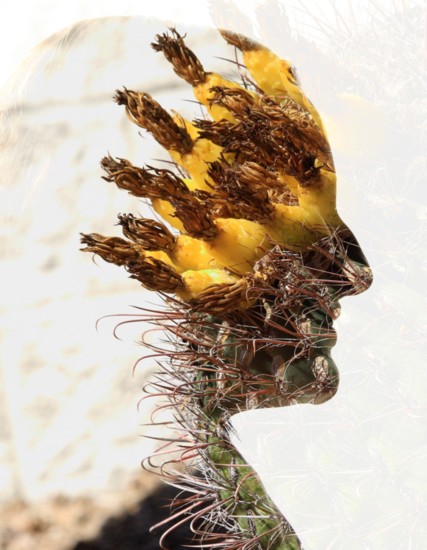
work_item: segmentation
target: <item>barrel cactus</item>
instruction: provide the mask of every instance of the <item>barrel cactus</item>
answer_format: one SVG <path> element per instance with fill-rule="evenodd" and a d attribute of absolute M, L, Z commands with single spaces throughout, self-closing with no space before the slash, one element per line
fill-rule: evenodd
<path fill-rule="evenodd" d="M 187 543 L 202 548 L 286 550 L 302 548 L 297 535 L 268 495 L 258 477 L 230 442 L 230 415 L 247 409 L 325 402 L 337 392 L 339 376 L 330 352 L 336 340 L 332 322 L 340 313 L 340 297 L 364 291 L 371 284 L 371 271 L 355 238 L 336 212 L 336 173 L 322 119 L 301 88 L 293 66 L 262 45 L 232 32 L 220 31 L 226 42 L 240 50 L 249 75 L 238 84 L 206 70 L 175 29 L 157 36 L 152 48 L 163 53 L 177 74 L 193 87 L 194 95 L 210 115 L 194 121 L 167 112 L 147 93 L 121 88 L 115 97 L 133 123 L 149 131 L 170 154 L 175 169 L 135 166 L 128 160 L 107 156 L 101 161 L 106 180 L 136 196 L 151 200 L 152 208 L 165 222 L 119 214 L 124 238 L 82 233 L 83 249 L 122 267 L 146 288 L 161 293 L 167 307 L 151 317 L 172 337 L 173 350 L 164 350 L 163 373 L 149 384 L 154 393 L 167 396 L 176 421 L 177 433 L 161 452 L 166 455 L 161 471 L 168 481 L 187 492 L 173 501 L 170 519 L 162 525 L 161 548 L 167 548 L 167 534 L 187 521 L 195 537 Z M 185 464 L 179 472 L 165 465 Z"/>

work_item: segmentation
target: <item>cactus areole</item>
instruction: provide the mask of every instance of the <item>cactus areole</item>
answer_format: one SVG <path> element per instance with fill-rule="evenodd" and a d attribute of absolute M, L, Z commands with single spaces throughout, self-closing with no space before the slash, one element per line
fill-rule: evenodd
<path fill-rule="evenodd" d="M 109 156 L 103 159 L 104 179 L 138 197 L 146 198 L 165 223 L 128 214 L 118 216 L 124 237 L 107 237 L 95 233 L 82 235 L 83 249 L 123 268 L 146 288 L 163 294 L 167 307 L 152 318 L 173 336 L 174 351 L 166 350 L 163 371 L 146 390 L 167 396 L 178 428 L 160 471 L 168 480 L 191 495 L 173 501 L 170 519 L 155 527 L 164 529 L 160 548 L 167 548 L 168 533 L 187 521 L 194 535 L 188 546 L 203 548 L 284 550 L 302 548 L 297 535 L 266 493 L 257 475 L 231 444 L 229 418 L 233 413 L 249 409 L 325 402 L 337 392 L 338 372 L 330 353 L 336 339 L 332 321 L 340 314 L 339 298 L 361 292 L 369 287 L 373 275 L 355 238 L 336 212 L 336 176 L 331 151 L 319 114 L 300 87 L 292 66 L 258 43 L 234 33 L 219 31 L 227 42 L 240 51 L 251 78 L 244 78 L 241 84 L 224 79 L 221 75 L 207 71 L 174 28 L 157 37 L 152 47 L 166 57 L 177 74 L 193 87 L 195 97 L 211 116 L 191 121 L 168 113 L 147 93 L 125 89 L 116 92 L 115 101 L 124 107 L 131 121 L 150 132 L 169 153 L 178 170 L 134 166 L 130 161 Z M 178 474 L 172 467 L 175 463 L 185 464 Z"/>

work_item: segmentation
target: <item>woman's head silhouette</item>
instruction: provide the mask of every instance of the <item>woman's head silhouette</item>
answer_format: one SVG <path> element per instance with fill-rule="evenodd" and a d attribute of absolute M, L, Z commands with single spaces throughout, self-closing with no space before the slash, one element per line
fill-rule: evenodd
<path fill-rule="evenodd" d="M 210 117 L 189 122 L 177 114 L 171 116 L 148 94 L 125 89 L 118 91 L 115 98 L 135 124 L 148 130 L 171 155 L 177 170 L 135 166 L 126 160 L 106 156 L 102 162 L 106 180 L 138 197 L 150 198 L 154 208 L 178 233 L 160 222 L 131 215 L 118 216 L 125 238 L 83 235 L 84 250 L 97 253 L 107 261 L 122 265 L 148 289 L 177 295 L 168 303 L 187 320 L 176 329 L 180 338 L 193 343 L 194 361 L 208 345 L 210 359 L 217 358 L 231 377 L 244 372 L 251 378 L 244 393 L 250 397 L 246 406 L 257 407 L 305 401 L 317 403 L 325 401 L 335 393 L 339 375 L 329 352 L 336 338 L 331 322 L 339 315 L 339 300 L 342 296 L 361 292 L 371 284 L 371 272 L 356 239 L 336 211 L 336 178 L 332 156 L 321 118 L 301 89 L 294 68 L 257 42 L 223 30 L 225 40 L 240 50 L 249 73 L 238 85 L 215 73 L 207 72 L 176 30 L 169 33 L 157 36 L 152 48 L 163 53 L 178 75 L 192 85 L 197 100 L 207 108 Z M 222 340 L 205 342 L 206 338 L 220 331 Z M 235 407 L 242 408 L 241 399 L 234 399 Z"/>
<path fill-rule="evenodd" d="M 146 315 L 174 336 L 174 349 L 163 350 L 153 343 L 155 351 L 170 358 L 158 380 L 150 385 L 157 395 L 167 396 L 182 434 L 174 462 L 201 459 L 195 466 L 205 481 L 191 480 L 192 504 L 172 517 L 185 521 L 190 508 L 215 501 L 190 516 L 195 533 L 217 545 L 219 534 L 212 535 L 220 518 L 229 527 L 220 547 L 281 549 L 299 544 L 287 522 L 276 509 L 252 471 L 230 443 L 228 420 L 233 413 L 256 408 L 280 406 L 304 402 L 321 403 L 333 397 L 338 387 L 338 371 L 330 354 L 336 337 L 332 324 L 340 311 L 339 301 L 342 296 L 363 292 L 371 283 L 371 272 L 355 237 L 336 212 L 336 178 L 333 159 L 321 118 L 300 87 L 293 67 L 263 46 L 234 33 L 221 31 L 226 42 L 240 50 L 248 72 L 238 84 L 206 70 L 175 29 L 168 33 L 157 36 L 152 48 L 163 53 L 178 75 L 193 86 L 195 97 L 210 114 L 191 122 L 178 114 L 170 115 L 149 94 L 124 88 L 116 92 L 115 101 L 124 106 L 130 120 L 148 131 L 171 154 L 173 169 L 134 166 L 129 160 L 107 156 L 101 161 L 106 180 L 138 197 L 148 198 L 163 221 L 119 214 L 119 223 L 125 237 L 106 237 L 95 233 L 82 235 L 83 250 L 99 254 L 104 260 L 122 266 L 146 288 L 165 294 L 166 309 Z M 188 472 L 179 478 L 179 487 L 188 487 L 190 478 Z M 194 524 L 204 517 L 203 529 Z"/>

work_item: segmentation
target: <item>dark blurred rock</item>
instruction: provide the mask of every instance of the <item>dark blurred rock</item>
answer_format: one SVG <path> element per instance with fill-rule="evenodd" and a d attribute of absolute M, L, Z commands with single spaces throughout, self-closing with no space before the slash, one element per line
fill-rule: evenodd
<path fill-rule="evenodd" d="M 149 530 L 151 526 L 166 518 L 170 515 L 169 503 L 177 496 L 177 489 L 166 485 L 161 485 L 156 491 L 146 498 L 140 501 L 135 512 L 109 518 L 104 524 L 97 537 L 90 540 L 80 541 L 68 550 L 156 550 L 160 548 L 159 540 L 163 531 L 168 528 L 169 524 L 162 529 L 158 529 L 156 534 L 151 534 Z M 170 550 L 183 550 L 187 548 L 186 543 L 191 544 L 193 535 L 186 524 L 180 526 L 167 537 L 167 545 Z M 180 497 L 190 496 L 180 491 Z"/>

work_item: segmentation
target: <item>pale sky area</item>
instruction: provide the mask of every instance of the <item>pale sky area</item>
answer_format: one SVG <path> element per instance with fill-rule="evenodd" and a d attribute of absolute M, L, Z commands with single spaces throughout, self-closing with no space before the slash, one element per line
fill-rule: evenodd
<path fill-rule="evenodd" d="M 356 42 L 350 22 L 369 20 L 369 14 L 394 7 L 398 10 L 426 4 L 420 0 L 281 0 L 289 9 L 290 24 L 309 32 L 308 10 L 324 24 L 339 27 L 350 44 L 324 54 L 309 44 L 297 67 L 303 78 L 312 71 L 319 79 L 310 82 L 310 99 L 321 106 L 339 175 L 338 210 L 357 236 L 374 272 L 374 285 L 366 294 L 343 300 L 343 314 L 337 322 L 338 342 L 333 354 L 342 376 L 338 396 L 326 405 L 256 411 L 236 416 L 242 453 L 256 464 L 273 497 L 301 536 L 307 550 L 425 550 L 426 535 L 420 526 L 426 524 L 427 460 L 427 374 L 424 351 L 425 337 L 425 223 L 427 213 L 423 200 L 426 161 L 422 125 L 423 60 L 410 55 L 423 41 L 422 35 L 400 37 L 400 21 L 376 26 L 382 45 L 366 31 L 367 42 Z M 105 187 L 96 188 L 96 201 L 91 181 L 98 178 L 98 161 L 107 150 L 127 158 L 134 155 L 146 162 L 153 151 L 139 152 L 140 143 L 151 145 L 135 132 L 130 138 L 116 105 L 110 105 L 110 92 L 127 82 L 120 61 L 112 65 L 107 38 L 114 25 L 91 35 L 93 42 L 73 45 L 75 57 L 66 58 L 47 92 L 42 70 L 50 53 L 47 47 L 33 83 L 24 99 L 33 109 L 23 110 L 22 128 L 16 124 L 17 148 L 41 180 L 40 186 L 25 166 L 17 174 L 18 192 L 36 190 L 24 215 L 11 218 L 22 225 L 22 248 L 27 253 L 32 242 L 41 245 L 32 252 L 39 256 L 58 243 L 54 225 L 43 209 L 54 200 L 66 234 L 68 221 L 80 224 L 69 244 L 71 251 L 78 250 L 77 233 L 100 223 L 108 206 L 116 212 L 128 209 L 128 194 L 110 198 Z M 166 24 L 212 26 L 208 0 L 73 0 L 16 0 L 6 3 L 0 22 L 0 88 L 30 51 L 47 37 L 83 19 L 119 15 L 142 15 L 162 18 Z M 85 293 L 79 289 L 71 300 L 83 308 L 82 324 L 89 335 L 98 316 L 119 311 L 136 300 L 125 276 L 100 262 L 96 275 L 89 260 L 85 264 L 70 253 L 62 267 L 78 287 L 77 271 L 88 269 L 88 281 L 101 276 L 106 289 L 115 289 L 114 301 L 107 306 L 95 283 L 90 287 L 97 299 L 88 310 Z M 174 76 L 155 58 L 143 53 L 148 73 L 143 85 L 164 84 L 162 100 L 181 109 L 184 88 L 168 87 Z M 18 298 L 11 292 L 5 301 L 16 324 L 23 322 L 25 339 L 40 319 L 26 307 L 40 281 L 23 284 Z M 66 308 L 52 331 L 57 348 L 65 342 L 64 327 L 76 345 L 84 345 Z M 61 379 L 54 364 L 39 385 L 57 384 L 60 391 L 74 367 L 72 356 Z M 235 0 L 235 4 L 257 29 L 256 8 L 264 3 L 253 0 Z M 53 90 L 69 111 L 74 133 L 67 137 L 60 109 L 48 94 Z M 46 276 L 54 308 L 60 305 L 54 266 Z M 86 97 L 102 99 L 77 106 L 80 80 L 90 89 Z M 61 168 L 72 160 L 81 163 L 80 180 Z M 85 390 L 94 396 L 105 383 L 101 372 Z M 133 414 L 141 387 L 135 380 L 135 393 L 124 406 Z M 124 413 L 117 425 L 117 438 L 123 425 L 136 425 L 138 420 Z M 14 368 L 4 368 L 11 387 L 21 390 Z M 99 73 L 82 77 L 89 53 Z M 62 432 L 62 422 L 77 426 L 65 408 L 54 435 Z M 128 358 L 116 366 L 132 381 Z M 122 22 L 116 25 L 131 29 L 122 41 L 139 32 L 138 22 L 128 27 Z M 139 60 L 131 48 L 124 56 L 134 67 Z M 93 340 L 91 354 L 95 359 L 103 341 Z M 17 345 L 8 359 L 12 367 L 22 348 Z M 200 42 L 210 56 L 214 48 L 205 36 Z M 38 461 L 42 464 L 50 445 L 40 446 Z M 30 419 L 14 402 L 16 418 Z M 11 266 L 8 275 L 14 286 L 19 279 Z M 110 357 L 97 361 L 110 373 Z M 53 356 L 49 341 L 50 333 L 46 330 L 44 347 Z M 31 240 L 31 232 L 41 231 L 40 242 Z M 227 0 L 211 0 L 217 11 Z M 42 109 L 31 92 L 42 93 Z M 105 409 L 95 411 L 97 422 L 105 416 Z M 104 438 L 102 432 L 93 447 L 98 450 Z M 140 448 L 131 457 L 139 467 Z M 280 25 L 272 23 L 281 44 Z M 90 401 L 90 395 L 81 395 L 80 402 Z M 78 193 L 70 193 L 74 184 L 80 185 Z M 110 386 L 119 388 L 112 373 Z M 118 388 L 113 400 L 118 403 L 121 395 Z M 395 66 L 396 51 L 403 56 Z M 103 342 L 113 338 L 106 330 Z M 130 457 L 123 453 L 122 462 L 127 463 Z M 341 80 L 335 85 L 335 69 Z M 347 66 L 339 65 L 344 54 Z M 105 451 L 100 459 L 107 464 Z"/>

